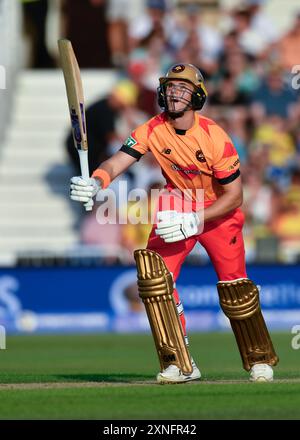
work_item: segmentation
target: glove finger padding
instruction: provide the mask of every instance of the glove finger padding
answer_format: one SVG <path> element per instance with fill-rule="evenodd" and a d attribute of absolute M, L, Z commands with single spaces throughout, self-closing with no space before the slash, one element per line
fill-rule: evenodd
<path fill-rule="evenodd" d="M 156 235 L 163 235 L 176 232 L 176 231 L 180 230 L 180 227 L 181 223 L 176 224 L 171 226 L 171 225 L 165 227 L 161 227 L 160 223 L 155 231 Z"/>
<path fill-rule="evenodd" d="M 173 224 L 178 221 L 178 218 L 182 215 L 178 212 L 174 210 L 173 211 L 169 210 L 166 211 L 161 211 L 157 212 L 156 219 L 157 217 L 157 224 Z"/>
<path fill-rule="evenodd" d="M 73 195 L 71 194 L 70 198 L 75 201 L 83 202 L 85 203 L 90 201 L 91 199 L 91 197 L 85 196 L 79 196 Z"/>
<path fill-rule="evenodd" d="M 71 190 L 73 190 L 85 192 L 93 192 L 94 188 L 94 187 L 90 185 L 88 186 L 82 186 L 75 184 L 71 184 L 70 186 Z"/>
<path fill-rule="evenodd" d="M 86 180 L 79 176 L 74 176 L 76 177 L 72 177 L 70 181 L 71 181 L 71 184 L 77 185 L 83 187 L 81 186 L 87 187 L 85 186 L 90 186 L 90 179 Z"/>
<path fill-rule="evenodd" d="M 92 191 L 80 191 L 73 189 L 71 191 L 71 195 L 74 196 L 80 196 L 92 198 L 93 194 Z"/>
<path fill-rule="evenodd" d="M 163 237 L 163 238 L 166 243 L 170 243 L 180 241 L 186 238 L 187 238 L 183 232 L 179 231 L 178 233 L 169 234 L 167 237 Z"/>
<path fill-rule="evenodd" d="M 186 239 L 184 238 L 188 238 L 185 235 L 181 234 L 171 238 L 167 238 L 163 241 L 166 243 L 175 243 L 176 241 L 180 241 Z"/>

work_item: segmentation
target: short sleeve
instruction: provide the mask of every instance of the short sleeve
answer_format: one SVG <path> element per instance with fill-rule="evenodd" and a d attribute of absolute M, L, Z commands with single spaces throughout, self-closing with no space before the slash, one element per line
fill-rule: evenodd
<path fill-rule="evenodd" d="M 218 181 L 222 184 L 226 184 L 231 182 L 237 178 L 240 174 L 239 165 L 240 167 L 240 162 L 238 154 L 230 138 L 220 126 L 216 126 L 212 137 L 214 154 L 212 167 L 214 175 Z"/>
<path fill-rule="evenodd" d="M 130 155 L 138 160 L 149 150 L 147 132 L 147 128 L 145 124 L 135 129 L 127 139 L 122 146 L 120 150 Z"/>

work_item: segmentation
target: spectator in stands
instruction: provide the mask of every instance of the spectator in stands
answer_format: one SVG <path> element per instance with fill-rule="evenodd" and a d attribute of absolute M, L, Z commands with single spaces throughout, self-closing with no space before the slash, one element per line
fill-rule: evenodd
<path fill-rule="evenodd" d="M 141 42 L 150 36 L 155 36 L 167 40 L 167 35 L 169 35 L 173 27 L 172 22 L 172 17 L 168 14 L 167 5 L 167 0 L 147 0 L 146 4 L 147 8 L 143 14 L 135 19 L 131 24 L 129 31 L 129 42 L 130 50 L 132 50 L 139 46 L 140 46 Z"/>
<path fill-rule="evenodd" d="M 292 168 L 291 175 L 291 182 L 289 187 L 283 196 L 282 203 L 284 206 L 288 206 L 293 205 L 299 210 L 300 210 L 300 168 L 296 166 L 295 168 Z"/>
<path fill-rule="evenodd" d="M 247 95 L 251 95 L 258 87 L 260 83 L 260 79 L 257 72 L 255 70 L 255 62 L 248 56 L 239 49 L 234 51 L 229 52 L 226 56 L 224 64 L 225 72 L 227 71 L 233 77 L 237 90 Z"/>
<path fill-rule="evenodd" d="M 82 223 L 81 234 L 81 240 L 83 244 L 90 245 L 97 245 L 111 248 L 115 247 L 118 252 L 121 244 L 121 225 L 117 222 L 114 224 L 105 223 L 105 224 L 99 222 L 97 218 L 97 210 L 99 207 L 99 203 L 96 203 L 92 212 L 85 216 Z"/>
<path fill-rule="evenodd" d="M 46 39 L 46 23 L 48 8 L 48 0 L 21 0 L 23 5 L 24 26 L 25 34 L 29 36 L 31 48 L 30 53 L 30 67 L 35 68 L 51 68 L 55 66 L 55 63 L 47 48 Z"/>
<path fill-rule="evenodd" d="M 156 88 L 153 83 L 151 79 L 152 75 L 149 60 L 150 59 L 146 58 L 148 62 L 145 62 L 144 57 L 138 56 L 136 59 L 132 58 L 128 65 L 127 71 L 129 76 L 138 87 L 139 91 L 137 103 L 137 107 L 142 111 L 146 113 L 151 116 L 155 115 L 158 111 L 157 96 Z"/>
<path fill-rule="evenodd" d="M 209 101 L 211 105 L 228 106 L 245 106 L 249 103 L 249 99 L 247 95 L 243 91 L 239 91 L 236 85 L 235 81 L 234 76 L 229 73 L 230 72 L 226 72 L 223 76 L 223 80 L 219 82 L 219 84 L 215 92 L 211 96 Z"/>
<path fill-rule="evenodd" d="M 266 77 L 262 82 L 260 86 L 253 95 L 252 100 L 252 109 L 254 118 L 260 121 L 263 116 L 277 115 L 283 118 L 287 118 L 290 117 L 297 101 L 297 95 L 293 90 L 285 85 L 283 78 L 283 73 L 281 67 L 277 65 L 274 65 L 270 67 Z"/>
<path fill-rule="evenodd" d="M 231 53 L 235 53 L 240 51 L 242 50 L 239 41 L 239 36 L 237 31 L 233 29 L 226 33 L 225 34 L 223 38 L 223 46 L 220 51 L 218 57 L 218 62 L 221 66 L 226 63 L 225 62 L 226 57 L 230 55 Z"/>
<path fill-rule="evenodd" d="M 300 64 L 299 54 L 300 40 L 300 10 L 296 16 L 292 29 L 278 41 L 278 51 L 279 61 L 285 70 L 291 71 L 292 67 Z"/>
<path fill-rule="evenodd" d="M 278 33 L 277 29 L 275 25 L 269 16 L 264 12 L 263 7 L 267 0 L 245 0 L 246 7 L 249 13 L 250 17 L 250 26 L 254 33 L 256 33 L 268 44 L 274 43 L 278 38 Z"/>
<path fill-rule="evenodd" d="M 243 180 L 244 184 L 244 197 L 243 210 L 246 216 L 247 221 L 254 225 L 263 225 L 266 227 L 270 227 L 271 222 L 277 212 L 278 206 L 278 198 L 273 186 L 264 182 L 262 177 L 255 173 L 255 169 L 246 166 Z"/>
<path fill-rule="evenodd" d="M 144 12 L 144 1 L 138 0 L 108 0 L 106 14 L 108 25 L 108 38 L 111 54 L 112 65 L 122 68 L 127 64 L 129 48 L 129 30 L 131 21 L 133 21 Z"/>
<path fill-rule="evenodd" d="M 118 222 L 112 223 L 100 223 L 97 217 L 97 210 L 99 207 L 99 203 L 96 203 L 92 211 L 85 215 L 82 221 L 80 233 L 80 240 L 82 244 L 89 246 L 98 250 L 99 256 L 103 261 L 113 264 L 117 263 L 123 256 L 121 250 L 122 250 L 121 243 L 121 226 Z"/>
<path fill-rule="evenodd" d="M 139 86 L 140 92 L 139 107 L 151 115 L 157 112 L 157 97 L 156 92 L 157 86 L 156 77 L 162 75 L 164 70 L 172 63 L 172 57 L 166 50 L 164 37 L 151 32 L 151 34 L 143 40 L 139 42 L 139 45 L 132 50 L 129 57 L 129 61 L 128 70 L 129 74 Z M 145 101 L 141 100 L 145 97 Z"/>
<path fill-rule="evenodd" d="M 280 196 L 274 184 L 266 181 L 261 173 L 257 173 L 256 167 L 247 163 L 243 169 L 244 195 L 244 202 L 242 208 L 245 215 L 245 225 L 246 253 L 247 259 L 252 261 L 256 258 L 272 260 L 276 259 L 276 252 L 271 251 L 270 247 L 270 242 L 277 243 L 272 226 L 273 218 L 277 215 Z M 257 245 L 259 239 L 260 246 Z M 265 245 L 265 250 L 261 247 Z"/>
<path fill-rule="evenodd" d="M 82 1 L 66 0 L 62 0 L 62 11 L 64 26 L 64 36 L 72 41 L 72 44 L 81 68 L 106 68 L 111 67 L 110 54 L 107 31 L 106 10 L 106 0 L 88 0 Z"/>
<path fill-rule="evenodd" d="M 229 109 L 228 107 L 223 108 L 221 113 L 219 106 L 215 107 L 216 115 L 212 117 L 229 135 L 233 142 L 238 153 L 241 164 L 244 164 L 246 161 L 248 153 L 247 151 L 248 135 L 246 128 L 247 118 L 247 113 L 246 109 L 239 107 Z"/>
<path fill-rule="evenodd" d="M 281 196 L 279 208 L 277 216 L 274 216 L 272 223 L 273 232 L 278 236 L 281 241 L 281 253 L 284 260 L 288 262 L 299 262 L 300 256 L 300 169 L 295 168 L 292 174 L 290 187 Z"/>
<path fill-rule="evenodd" d="M 296 147 L 294 139 L 287 129 L 285 120 L 277 115 L 273 115 L 268 118 L 255 130 L 253 138 L 252 148 L 267 152 L 268 161 L 265 172 L 267 177 L 271 180 L 274 180 L 279 186 L 284 188 L 289 182 L 289 170 L 294 161 L 296 153 Z"/>
<path fill-rule="evenodd" d="M 257 57 L 261 56 L 268 49 L 270 45 L 274 43 L 278 37 L 278 34 L 276 28 L 267 15 L 263 12 L 262 7 L 264 0 L 246 0 L 243 4 L 235 8 L 232 13 L 233 25 L 233 29 L 238 35 L 239 43 L 245 53 Z"/>
<path fill-rule="evenodd" d="M 300 136 L 300 128 L 298 125 L 294 131 L 294 137 L 296 145 L 297 153 L 297 159 L 299 167 L 300 168 Z"/>
<path fill-rule="evenodd" d="M 264 144 L 259 145 L 259 146 L 253 143 L 253 137 L 251 137 L 248 145 L 247 152 L 248 153 L 246 166 L 246 170 L 250 169 L 250 172 L 253 172 L 258 175 L 261 179 L 265 179 L 265 174 L 269 163 L 269 159 L 268 146 Z"/>
<path fill-rule="evenodd" d="M 199 5 L 192 3 L 182 4 L 183 21 L 177 25 L 177 27 L 170 38 L 169 43 L 176 52 L 176 60 L 180 59 L 184 62 L 193 63 L 201 67 L 201 70 L 207 78 L 217 70 L 217 60 L 222 48 L 222 41 L 220 33 L 218 30 L 204 23 L 202 19 L 201 8 Z"/>
<path fill-rule="evenodd" d="M 130 48 L 129 63 L 129 68 L 130 74 L 140 72 L 140 79 L 139 83 L 142 91 L 149 100 L 147 104 L 152 107 L 151 114 L 156 112 L 157 108 L 153 106 L 153 101 L 154 95 L 148 91 L 156 92 L 157 84 L 156 79 L 174 62 L 168 42 L 170 37 L 174 31 L 175 25 L 166 0 L 147 0 L 147 6 L 146 13 L 137 18 L 131 24 L 129 31 Z"/>

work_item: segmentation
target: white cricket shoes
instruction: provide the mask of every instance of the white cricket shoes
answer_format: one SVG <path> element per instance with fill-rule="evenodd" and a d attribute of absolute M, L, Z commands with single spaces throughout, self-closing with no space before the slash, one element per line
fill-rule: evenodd
<path fill-rule="evenodd" d="M 253 365 L 250 371 L 250 381 L 255 382 L 268 382 L 273 381 L 273 370 L 271 366 L 267 364 L 261 363 L 263 364 L 257 364 Z"/>
<path fill-rule="evenodd" d="M 193 370 L 192 373 L 187 375 L 183 374 L 179 368 L 175 365 L 170 365 L 165 369 L 157 375 L 157 381 L 162 384 L 169 383 L 183 383 L 195 380 L 199 380 L 201 378 L 201 374 L 200 371 L 193 360 L 192 361 Z"/>

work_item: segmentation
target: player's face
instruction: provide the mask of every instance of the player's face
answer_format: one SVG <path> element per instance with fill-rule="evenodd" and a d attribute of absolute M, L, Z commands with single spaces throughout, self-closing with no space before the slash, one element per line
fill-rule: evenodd
<path fill-rule="evenodd" d="M 166 97 L 169 110 L 173 112 L 179 112 L 185 110 L 187 105 L 191 103 L 192 94 L 194 90 L 193 85 L 185 81 L 176 80 L 172 80 L 167 82 L 166 87 Z"/>

